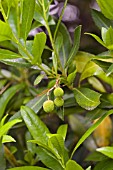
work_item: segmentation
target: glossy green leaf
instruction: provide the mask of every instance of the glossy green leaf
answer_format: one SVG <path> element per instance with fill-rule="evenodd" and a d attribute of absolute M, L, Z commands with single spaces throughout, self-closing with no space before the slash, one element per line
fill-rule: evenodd
<path fill-rule="evenodd" d="M 18 16 L 16 8 L 14 8 L 12 7 L 9 14 L 8 18 L 8 22 L 12 30 L 16 37 L 18 37 L 18 30 L 17 25 L 20 26 L 17 24 L 17 20 Z M 9 2 L 10 2 L 10 1 L 9 0 Z"/>
<path fill-rule="evenodd" d="M 58 33 L 55 41 L 55 46 L 58 54 L 60 50 L 62 45 L 63 45 L 63 37 L 61 33 L 59 31 Z"/>
<path fill-rule="evenodd" d="M 105 160 L 100 162 L 95 166 L 94 170 L 112 170 L 113 168 L 113 160 L 107 159 L 109 160 Z"/>
<path fill-rule="evenodd" d="M 46 40 L 46 34 L 42 32 L 37 34 L 36 35 L 34 39 L 33 47 L 32 48 L 32 53 L 34 57 L 34 58 L 32 62 L 34 64 L 38 63 L 39 64 L 43 63 L 42 62 L 41 58 L 42 54 L 43 51 L 45 46 Z"/>
<path fill-rule="evenodd" d="M 75 29 L 74 36 L 74 41 L 73 46 L 70 52 L 69 57 L 66 63 L 66 67 L 67 66 L 70 64 L 77 53 L 79 48 L 80 41 L 81 31 L 81 26 L 79 26 Z"/>
<path fill-rule="evenodd" d="M 71 157 L 72 159 L 73 155 L 80 145 L 88 138 L 91 134 L 100 124 L 106 117 L 112 114 L 113 114 L 113 110 L 111 110 L 107 112 L 101 117 L 96 121 L 97 122 L 93 124 L 85 133 L 80 139 L 73 150 L 72 155 L 71 153 Z"/>
<path fill-rule="evenodd" d="M 87 88 L 77 88 L 79 89 L 75 88 L 74 91 L 74 95 L 77 102 L 80 106 L 87 110 L 92 110 L 96 108 L 100 103 L 100 96 L 102 95 L 94 91 Z"/>
<path fill-rule="evenodd" d="M 49 15 L 49 9 L 50 1 L 44 0 L 45 1 L 41 1 L 39 4 L 38 0 L 35 6 L 34 19 L 40 23 L 42 25 L 47 26 L 47 21 L 48 23 L 48 25 L 55 25 L 55 23 L 52 16 Z M 46 15 L 47 20 L 46 22 L 45 17 Z M 46 11 L 45 15 L 44 17 L 44 13 Z"/>
<path fill-rule="evenodd" d="M 104 155 L 96 151 L 95 151 L 90 154 L 88 156 L 85 160 L 88 161 L 92 161 L 99 162 L 107 159 L 109 158 Z"/>
<path fill-rule="evenodd" d="M 29 131 L 35 140 L 39 140 L 41 142 L 45 144 L 47 144 L 48 139 L 47 134 L 50 133 L 47 127 L 46 126 L 35 113 L 32 109 L 27 106 L 22 106 L 21 109 L 21 115 L 26 125 L 29 130 Z"/>
<path fill-rule="evenodd" d="M 4 153 L 4 147 L 2 143 L 0 141 L 0 156 L 1 154 L 0 159 L 0 169 L 2 170 L 6 170 L 6 161 Z"/>
<path fill-rule="evenodd" d="M 67 78 L 68 83 L 71 85 L 73 82 L 75 78 L 76 74 L 76 69 L 75 71 L 69 74 Z"/>
<path fill-rule="evenodd" d="M 39 84 L 41 81 L 45 76 L 44 74 L 41 74 L 35 79 L 34 84 L 35 85 Z"/>
<path fill-rule="evenodd" d="M 111 146 L 106 146 L 108 147 L 103 147 L 96 149 L 97 151 L 112 159 L 113 159 L 113 147 Z"/>
<path fill-rule="evenodd" d="M 106 91 L 102 83 L 95 77 L 90 77 L 89 76 L 88 81 L 92 86 L 92 87 L 100 92 L 106 92 Z"/>
<path fill-rule="evenodd" d="M 9 122 L 8 122 L 0 128 L 0 138 L 7 133 L 7 132 L 10 128 L 16 124 L 21 122 L 23 120 L 18 119 L 14 119 L 16 120 L 13 120 Z"/>
<path fill-rule="evenodd" d="M 60 134 L 63 138 L 64 140 L 64 142 L 66 137 L 68 125 L 66 124 L 63 125 L 59 126 L 58 131 L 57 129 L 57 134 Z"/>
<path fill-rule="evenodd" d="M 4 63 L 4 64 L 16 67 L 25 68 L 30 68 L 31 66 L 31 64 L 25 61 L 25 60 L 21 58 L 18 58 L 14 59 L 4 59 L 0 61 Z"/>
<path fill-rule="evenodd" d="M 37 148 L 37 153 L 39 158 L 42 162 L 44 164 L 48 167 L 53 170 L 64 170 L 64 168 L 62 166 L 61 161 L 57 159 L 54 155 L 44 149 L 40 147 Z"/>
<path fill-rule="evenodd" d="M 108 69 L 106 73 L 107 75 L 108 76 L 113 73 L 113 64 L 111 64 L 111 65 Z"/>
<path fill-rule="evenodd" d="M 4 49 L 0 49 L 0 60 L 7 59 L 12 59 L 21 58 L 22 56 L 18 54 L 8 50 Z"/>
<path fill-rule="evenodd" d="M 105 17 L 101 12 L 94 9 L 91 10 L 93 19 L 96 25 L 101 29 L 103 27 L 107 28 L 107 29 L 111 26 L 113 26 L 113 22 Z"/>
<path fill-rule="evenodd" d="M 56 74 L 57 74 L 58 65 L 58 61 L 55 53 L 53 51 L 52 54 L 53 66 L 54 69 Z"/>
<path fill-rule="evenodd" d="M 44 19 L 44 15 L 42 7 L 38 4 L 40 3 L 36 3 L 35 7 L 34 18 L 34 19 L 40 23 L 41 24 L 45 26 L 46 24 L 45 20 Z"/>
<path fill-rule="evenodd" d="M 57 152 L 57 151 L 52 148 L 51 149 L 51 145 L 50 147 L 47 143 L 47 145 L 43 143 L 38 140 L 29 140 L 28 143 L 39 144 L 37 145 L 44 149 L 47 150 L 45 151 L 51 154 L 56 158 L 60 160 L 61 158 Z M 36 153 L 36 148 L 35 151 Z"/>
<path fill-rule="evenodd" d="M 96 42 L 98 42 L 103 46 L 107 48 L 106 45 L 97 35 L 89 33 L 85 33 L 85 34 L 90 35 L 96 40 L 98 41 Z"/>
<path fill-rule="evenodd" d="M 112 50 L 113 40 L 113 35 L 112 37 L 113 33 L 113 30 L 111 26 L 110 27 L 109 29 L 103 28 L 102 29 L 102 36 L 103 40 L 106 45 L 108 49 Z"/>
<path fill-rule="evenodd" d="M 63 23 L 61 23 L 58 29 L 57 35 L 58 33 L 62 35 L 63 40 L 62 47 L 61 46 L 62 50 L 61 48 L 59 55 L 60 55 L 60 60 L 62 64 L 63 68 L 66 63 L 70 53 L 72 46 L 72 42 L 68 31 L 66 27 Z"/>
<path fill-rule="evenodd" d="M 88 62 L 83 71 L 80 78 L 80 81 L 85 80 L 83 79 L 96 75 L 94 76 L 99 75 L 102 73 L 103 73 L 103 72 L 102 68 L 95 63 L 91 61 L 89 62 Z"/>
<path fill-rule="evenodd" d="M 26 41 L 28 34 L 30 30 L 34 14 L 35 2 L 35 0 L 24 0 L 23 2 L 22 17 L 22 23 L 20 28 L 21 30 L 20 29 L 21 34 L 21 38 L 25 41 Z"/>
<path fill-rule="evenodd" d="M 11 29 L 8 24 L 4 22 L 1 20 L 0 21 L 0 41 L 11 40 L 12 38 L 12 33 Z"/>
<path fill-rule="evenodd" d="M 25 166 L 21 167 L 17 167 L 8 169 L 6 170 L 49 170 L 49 169 L 41 167 L 35 166 Z"/>
<path fill-rule="evenodd" d="M 66 167 L 65 170 L 83 170 L 83 169 L 79 164 L 72 160 L 70 160 L 66 163 Z"/>
<path fill-rule="evenodd" d="M 5 111 L 6 107 L 8 103 L 11 99 L 16 93 L 18 91 L 24 87 L 24 84 L 20 84 L 13 86 L 7 89 L 0 98 L 0 119 L 1 119 Z"/>
<path fill-rule="evenodd" d="M 113 86 L 113 82 L 112 84 L 113 80 L 113 78 L 111 76 L 107 76 L 104 72 L 96 76 L 99 78 L 110 85 Z"/>
<path fill-rule="evenodd" d="M 12 142 L 16 142 L 14 138 L 8 135 L 3 135 L 2 139 L 2 143 Z"/>
<path fill-rule="evenodd" d="M 63 137 L 59 134 L 53 134 L 53 136 L 52 134 L 50 138 L 49 136 L 48 142 L 48 146 L 55 152 L 63 158 L 64 156 L 64 142 Z"/>
<path fill-rule="evenodd" d="M 113 20 L 113 1 L 111 0 L 105 1 L 107 0 L 96 0 L 98 4 L 101 9 L 102 12 L 105 16 L 106 17 L 109 19 Z"/>
<path fill-rule="evenodd" d="M 29 106 L 35 113 L 39 112 L 42 107 L 43 104 L 47 97 L 46 95 L 42 95 L 44 96 L 40 96 L 36 97 L 28 102 L 26 105 L 27 106 Z M 12 120 L 16 118 L 21 118 L 21 114 L 20 111 L 17 112 L 9 119 Z"/>
<path fill-rule="evenodd" d="M 33 143 L 29 142 L 27 142 L 33 139 L 29 131 L 28 130 L 25 134 L 25 138 L 27 150 L 31 152 L 29 153 L 32 153 L 32 155 L 35 155 L 36 148 L 36 144 L 32 142 Z"/>
<path fill-rule="evenodd" d="M 55 46 L 58 56 L 60 54 L 61 48 L 63 44 L 63 37 L 61 33 L 59 32 L 58 32 L 55 42 Z M 57 73 L 58 61 L 57 57 L 53 51 L 52 55 L 53 59 L 53 66 L 55 70 L 56 75 Z M 61 57 L 60 59 L 62 64 L 64 62 L 63 59 L 65 58 Z"/>
<path fill-rule="evenodd" d="M 85 52 L 80 52 L 82 51 L 78 52 L 76 56 L 75 56 L 73 61 L 70 65 L 70 67 L 72 67 L 71 64 L 75 64 L 73 63 L 75 62 L 77 72 L 82 73 L 86 65 L 94 56 L 95 55 Z"/>

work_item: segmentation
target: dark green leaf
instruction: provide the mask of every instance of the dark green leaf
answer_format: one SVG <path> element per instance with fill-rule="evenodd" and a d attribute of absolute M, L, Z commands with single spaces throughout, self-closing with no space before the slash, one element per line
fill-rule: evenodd
<path fill-rule="evenodd" d="M 6 170 L 6 162 L 4 154 L 4 147 L 2 143 L 0 141 L 0 170 Z"/>
<path fill-rule="evenodd" d="M 83 169 L 79 164 L 72 160 L 69 160 L 66 165 L 66 166 L 65 170 L 83 170 Z"/>
<path fill-rule="evenodd" d="M 14 59 L 4 59 L 0 61 L 8 65 L 16 67 L 29 68 L 31 67 L 31 64 L 25 61 L 25 60 L 21 58 L 18 58 Z"/>
<path fill-rule="evenodd" d="M 33 18 L 35 6 L 35 0 L 24 0 L 23 2 L 22 17 L 22 23 L 20 28 L 21 28 L 20 32 L 21 30 L 21 39 L 22 37 L 25 42 L 26 40 L 31 27 L 31 25 Z"/>
<path fill-rule="evenodd" d="M 69 55 L 69 57 L 66 63 L 66 67 L 67 66 L 70 64 L 77 53 L 79 48 L 80 41 L 81 31 L 81 26 L 79 26 L 75 29 L 74 36 L 74 43 Z"/>
<path fill-rule="evenodd" d="M 78 88 L 80 89 L 75 88 L 74 90 L 74 94 L 77 102 L 80 106 L 87 110 L 92 110 L 96 108 L 100 103 L 100 96 L 102 95 L 94 91 L 87 88 Z"/>
<path fill-rule="evenodd" d="M 61 33 L 59 31 L 58 33 L 55 41 L 55 46 L 58 54 L 60 50 L 62 45 L 63 45 L 63 37 Z"/>
<path fill-rule="evenodd" d="M 113 1 L 111 0 L 108 1 L 104 0 L 97 0 L 97 2 L 99 6 L 100 7 L 102 12 L 105 16 L 106 17 L 109 19 L 113 20 Z"/>
<path fill-rule="evenodd" d="M 8 103 L 11 99 L 16 93 L 16 92 L 24 87 L 24 84 L 19 84 L 11 87 L 3 93 L 3 94 L 0 98 L 0 119 L 1 119 L 3 115 L 5 110 Z"/>
<path fill-rule="evenodd" d="M 33 143 L 29 142 L 28 141 L 33 139 L 29 131 L 27 131 L 25 135 L 25 137 L 27 149 L 29 151 L 33 154 L 31 155 L 34 155 L 36 150 L 36 144 L 32 142 Z"/>
<path fill-rule="evenodd" d="M 18 33 L 17 24 L 17 20 L 18 16 L 16 8 L 14 8 L 12 7 L 9 14 L 8 21 L 11 28 L 16 37 L 18 37 Z M 9 0 L 9 2 L 10 2 L 10 1 Z"/>
<path fill-rule="evenodd" d="M 85 128 L 83 124 L 82 122 L 81 124 L 81 122 L 77 117 L 73 115 L 69 115 L 68 120 L 69 118 L 69 124 L 72 130 L 76 133 L 79 138 L 84 134 L 86 129 Z"/>
<path fill-rule="evenodd" d="M 65 65 L 67 60 L 72 47 L 72 42 L 68 31 L 64 24 L 61 23 L 58 30 L 58 35 L 60 33 L 62 35 L 63 41 L 62 48 L 60 52 L 60 59 L 63 67 Z"/>
<path fill-rule="evenodd" d="M 93 153 L 89 154 L 87 158 L 84 160 L 89 161 L 96 161 L 94 162 L 98 161 L 96 162 L 102 161 L 108 159 L 106 156 L 98 152 L 94 151 Z"/>
<path fill-rule="evenodd" d="M 36 97 L 28 102 L 26 105 L 27 106 L 29 106 L 35 113 L 39 112 L 42 107 L 43 104 L 47 97 L 45 96 L 47 95 L 42 95 L 44 96 L 40 96 Z M 21 114 L 19 110 L 18 112 L 13 115 L 10 119 L 11 120 L 15 119 L 16 118 L 21 118 Z"/>
<path fill-rule="evenodd" d="M 112 170 L 113 168 L 113 160 L 107 160 L 105 161 L 105 160 L 100 162 L 95 166 L 94 170 Z"/>
<path fill-rule="evenodd" d="M 39 144 L 37 145 L 44 149 L 49 153 L 53 155 L 55 158 L 60 159 L 61 159 L 61 158 L 55 149 L 54 151 L 52 146 L 52 149 L 51 146 L 46 145 L 39 141 L 35 140 L 31 140 L 27 141 L 30 142 L 34 144 Z M 36 153 L 36 148 L 35 151 Z"/>
<path fill-rule="evenodd" d="M 101 29 L 103 27 L 107 28 L 107 29 L 111 26 L 113 26 L 113 22 L 105 17 L 101 12 L 93 9 L 91 10 L 93 19 L 96 25 Z"/>
<path fill-rule="evenodd" d="M 40 23 L 41 24 L 45 26 L 46 24 L 45 20 L 44 19 L 44 15 L 43 17 L 44 13 L 43 15 L 43 10 L 41 6 L 40 7 L 39 3 L 36 3 L 35 7 L 34 18 L 34 19 Z"/>
<path fill-rule="evenodd" d="M 48 140 L 48 145 L 55 153 L 56 151 L 56 154 L 60 155 L 61 158 L 64 158 L 64 142 L 63 137 L 59 134 L 53 134 L 52 136 L 51 134 Z"/>
<path fill-rule="evenodd" d="M 45 46 L 46 40 L 46 34 L 42 32 L 37 34 L 36 35 L 34 39 L 33 48 L 32 46 L 32 51 L 34 58 L 32 62 L 34 64 L 38 63 L 39 64 L 43 63 L 42 62 L 41 58 L 42 54 L 43 51 Z"/>
<path fill-rule="evenodd" d="M 58 62 L 56 54 L 53 52 L 52 53 L 53 66 L 54 69 L 56 74 L 57 74 Z"/>
<path fill-rule="evenodd" d="M 31 134 L 35 140 L 39 140 L 41 142 L 45 144 L 47 144 L 48 139 L 47 134 L 50 133 L 47 127 L 46 126 L 35 113 L 32 109 L 27 106 L 22 106 L 21 109 L 21 114 L 24 121 Z"/>
<path fill-rule="evenodd" d="M 91 134 L 100 124 L 106 117 L 112 114 L 113 114 L 113 110 L 109 110 L 111 111 L 106 112 L 103 116 L 96 121 L 97 122 L 93 124 L 85 133 L 80 139 L 73 150 L 72 154 L 71 155 L 71 159 L 73 155 L 80 145 L 88 138 Z"/>
<path fill-rule="evenodd" d="M 60 162 L 61 161 L 55 158 L 57 157 L 54 157 L 54 155 L 44 149 L 43 149 L 40 147 L 37 148 L 37 153 L 39 158 L 43 163 L 44 164 L 48 167 L 52 169 L 53 170 L 64 170 L 64 169 L 61 164 Z"/>

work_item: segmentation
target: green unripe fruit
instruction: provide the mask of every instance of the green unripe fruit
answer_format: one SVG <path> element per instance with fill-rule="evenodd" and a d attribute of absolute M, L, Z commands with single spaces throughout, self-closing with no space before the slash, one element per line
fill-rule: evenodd
<path fill-rule="evenodd" d="M 60 107 L 64 105 L 64 101 L 61 97 L 57 97 L 54 101 L 55 105 L 58 107 Z"/>
<path fill-rule="evenodd" d="M 64 94 L 64 92 L 62 88 L 58 87 L 54 90 L 54 96 L 58 97 L 62 97 Z"/>
<path fill-rule="evenodd" d="M 54 102 L 52 100 L 48 100 L 43 103 L 43 107 L 44 111 L 48 113 L 53 111 L 54 109 Z"/>

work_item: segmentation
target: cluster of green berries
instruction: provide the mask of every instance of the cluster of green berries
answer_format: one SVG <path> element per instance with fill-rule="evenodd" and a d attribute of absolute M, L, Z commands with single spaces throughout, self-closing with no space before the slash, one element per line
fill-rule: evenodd
<path fill-rule="evenodd" d="M 54 94 L 55 98 L 56 97 L 54 101 L 54 103 L 52 100 L 48 100 L 43 103 L 43 107 L 44 111 L 48 113 L 53 111 L 54 109 L 54 104 L 58 107 L 59 107 L 63 106 L 64 102 L 63 98 L 62 97 L 64 94 L 64 92 L 62 88 L 58 87 L 56 89 L 55 87 Z"/>

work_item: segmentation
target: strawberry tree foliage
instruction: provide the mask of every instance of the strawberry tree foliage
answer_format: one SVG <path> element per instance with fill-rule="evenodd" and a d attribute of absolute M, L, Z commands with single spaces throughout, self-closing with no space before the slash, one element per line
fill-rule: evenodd
<path fill-rule="evenodd" d="M 0 72 L 0 146 L 0 170 L 10 169 L 11 170 L 82 170 L 97 170 L 101 169 L 112 170 L 113 166 L 112 141 L 112 125 L 113 103 L 113 27 L 113 0 L 96 0 L 99 6 L 101 11 L 91 9 L 92 18 L 100 30 L 101 36 L 87 32 L 85 34 L 92 37 L 105 48 L 105 51 L 97 55 L 79 50 L 82 25 L 77 26 L 74 31 L 74 39 L 73 42 L 66 27 L 62 22 L 62 17 L 67 4 L 67 0 L 65 0 L 61 15 L 58 19 L 51 16 L 49 11 L 52 0 L 1 0 L 0 3 L 1 18 L 0 23 L 0 63 L 1 67 Z M 76 159 L 82 155 L 80 149 L 85 153 L 85 148 L 91 153 L 86 159 L 86 165 Z M 36 32 L 33 38 L 29 35 L 32 29 Z M 93 134 L 94 130 L 98 134 L 96 138 Z M 106 119 L 106 128 L 102 123 Z M 99 149 L 97 140 L 102 140 L 99 144 Z M 104 131 L 105 129 L 106 133 L 100 133 Z M 93 164 L 89 161 L 96 162 Z M 40 33 L 39 28 L 42 28 Z"/>

